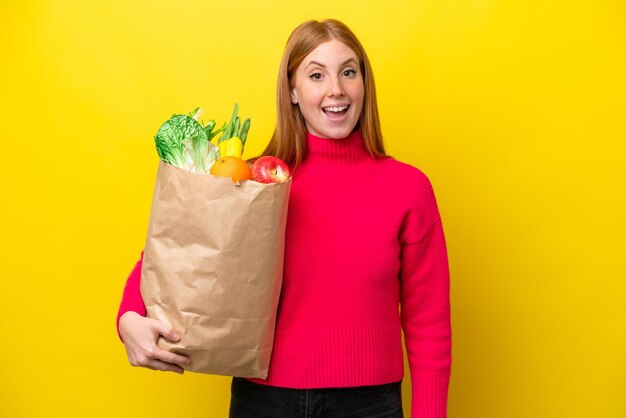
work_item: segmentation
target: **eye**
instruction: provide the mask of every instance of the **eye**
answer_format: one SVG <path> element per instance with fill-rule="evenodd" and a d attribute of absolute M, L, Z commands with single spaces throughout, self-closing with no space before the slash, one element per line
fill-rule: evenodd
<path fill-rule="evenodd" d="M 318 72 L 311 74 L 309 77 L 314 80 L 320 80 L 322 76 L 322 74 Z"/>
<path fill-rule="evenodd" d="M 352 69 L 348 69 L 344 71 L 343 74 L 348 77 L 352 76 L 356 74 L 356 71 Z"/>

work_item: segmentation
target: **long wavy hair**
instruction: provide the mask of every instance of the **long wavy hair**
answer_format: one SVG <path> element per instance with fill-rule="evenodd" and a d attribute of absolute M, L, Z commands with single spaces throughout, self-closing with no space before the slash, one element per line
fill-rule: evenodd
<path fill-rule="evenodd" d="M 370 155 L 375 158 L 386 157 L 380 125 L 373 72 L 367 55 L 362 45 L 350 29 L 342 22 L 332 19 L 327 19 L 321 21 L 311 20 L 304 22 L 293 31 L 288 39 L 279 69 L 277 88 L 277 115 L 275 130 L 270 141 L 261 155 L 248 159 L 251 161 L 262 156 L 269 155 L 275 156 L 281 159 L 294 169 L 302 162 L 306 155 L 306 127 L 304 118 L 300 111 L 298 104 L 293 104 L 290 99 L 290 91 L 293 86 L 293 76 L 305 57 L 321 44 L 331 40 L 336 39 L 347 45 L 358 57 L 364 84 L 364 101 L 360 117 L 355 129 L 360 126 L 365 146 Z"/>

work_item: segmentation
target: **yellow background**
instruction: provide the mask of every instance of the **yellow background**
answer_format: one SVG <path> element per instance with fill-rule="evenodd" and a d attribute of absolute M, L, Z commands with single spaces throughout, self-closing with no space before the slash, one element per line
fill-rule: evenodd
<path fill-rule="evenodd" d="M 240 103 L 240 115 L 253 118 L 245 157 L 261 151 L 272 133 L 275 114 L 275 81 L 282 50 L 290 31 L 305 19 L 335 17 L 347 23 L 361 40 L 373 62 L 383 129 L 389 153 L 424 170 L 435 186 L 448 242 L 452 277 L 453 368 L 449 400 L 450 418 L 626 418 L 626 273 L 625 171 L 626 7 L 623 1 L 454 0 L 450 1 L 270 2 L 139 2 L 99 1 L 1 2 L 0 11 L 2 106 L 0 238 L 1 270 L 0 416 L 9 418 L 70 417 L 227 417 L 230 377 L 186 373 L 182 376 L 131 367 L 115 331 L 115 317 L 125 280 L 144 244 L 157 162 L 152 135 L 169 116 L 200 106 L 221 122 L 229 117 L 234 101 Z M 410 381 L 407 367 L 403 387 L 405 414 L 409 417 Z"/>

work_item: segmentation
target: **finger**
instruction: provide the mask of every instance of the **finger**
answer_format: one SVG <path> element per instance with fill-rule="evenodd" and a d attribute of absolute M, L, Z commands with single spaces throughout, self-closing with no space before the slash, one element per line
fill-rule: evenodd
<path fill-rule="evenodd" d="M 184 369 L 174 364 L 163 362 L 159 360 L 153 359 L 147 360 L 146 367 L 153 370 L 166 371 L 171 371 L 177 373 L 182 374 L 184 373 Z"/>
<path fill-rule="evenodd" d="M 162 335 L 169 340 L 173 342 L 176 342 L 180 340 L 180 336 L 174 331 L 174 329 L 159 321 L 157 324 L 156 330 L 158 331 L 160 335 Z"/>
<path fill-rule="evenodd" d="M 190 359 L 186 356 L 181 355 L 171 352 L 162 349 L 157 346 L 154 350 L 154 354 L 152 358 L 168 363 L 177 364 L 181 366 L 190 365 Z"/>

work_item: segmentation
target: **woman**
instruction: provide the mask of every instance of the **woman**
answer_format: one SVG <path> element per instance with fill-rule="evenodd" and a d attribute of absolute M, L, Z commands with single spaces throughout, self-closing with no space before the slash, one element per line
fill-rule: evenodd
<path fill-rule="evenodd" d="M 277 122 L 275 132 L 263 155 L 274 155 L 286 161 L 293 172 L 286 230 L 284 272 L 273 347 L 267 379 L 232 378 L 230 418 L 319 416 L 338 417 L 402 417 L 401 384 L 404 373 L 401 328 L 404 332 L 412 384 L 412 418 L 445 418 L 451 361 L 451 340 L 448 261 L 443 230 L 433 189 L 428 178 L 418 169 L 385 154 L 378 118 L 374 81 L 366 52 L 351 31 L 338 20 L 308 21 L 296 28 L 288 40 L 280 68 L 277 95 Z M 182 373 L 186 358 L 157 348 L 156 341 L 160 335 L 177 342 L 178 336 L 159 321 L 147 318 L 139 289 L 140 259 L 128 280 L 118 315 L 118 330 L 132 365 Z"/>

